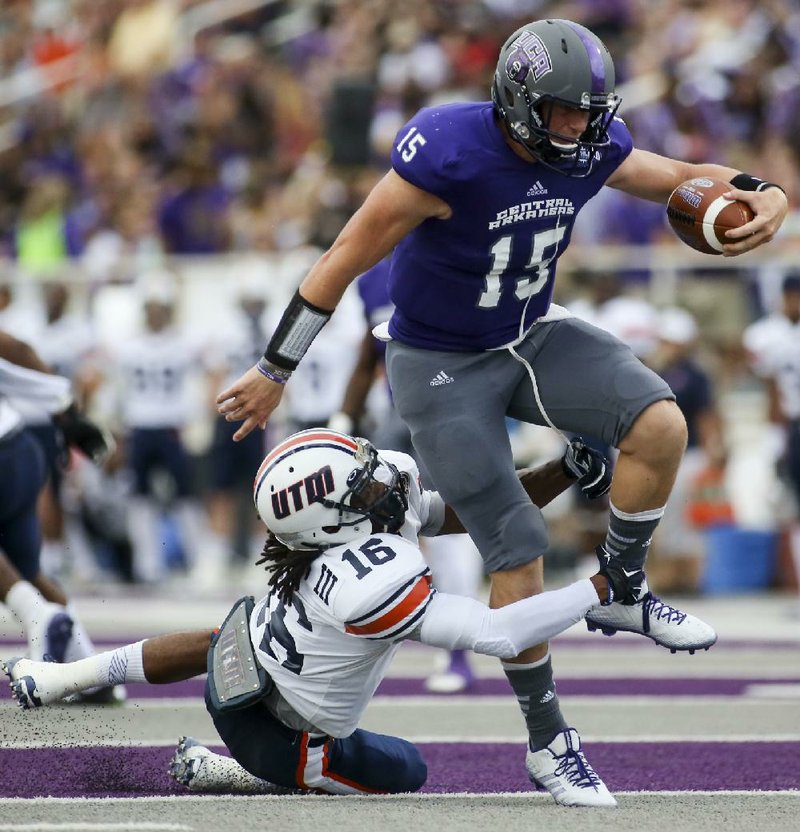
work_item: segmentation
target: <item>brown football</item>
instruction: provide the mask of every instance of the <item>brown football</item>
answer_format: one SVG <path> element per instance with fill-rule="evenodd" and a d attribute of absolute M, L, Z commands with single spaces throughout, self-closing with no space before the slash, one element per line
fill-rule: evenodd
<path fill-rule="evenodd" d="M 702 177 L 688 180 L 677 187 L 668 198 L 667 217 L 672 228 L 680 239 L 695 250 L 714 255 L 722 254 L 723 243 L 730 242 L 725 236 L 726 231 L 743 225 L 753 219 L 753 214 L 748 204 L 735 200 L 724 199 L 721 195 L 733 189 L 732 184 L 716 179 Z"/>

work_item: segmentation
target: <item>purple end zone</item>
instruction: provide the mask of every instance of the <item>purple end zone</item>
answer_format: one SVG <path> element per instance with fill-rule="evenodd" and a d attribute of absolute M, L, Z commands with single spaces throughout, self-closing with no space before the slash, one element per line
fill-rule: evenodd
<path fill-rule="evenodd" d="M 775 790 L 800 788 L 800 771 L 796 763 L 800 750 L 799 742 L 695 742 L 627 744 L 594 743 L 586 746 L 587 757 L 612 791 Z M 137 747 L 131 748 L 85 747 L 78 748 L 0 749 L 0 798 L 67 797 L 124 797 L 192 794 L 169 779 L 166 769 L 174 749 L 170 747 Z M 524 767 L 524 746 L 520 744 L 425 743 L 419 746 L 429 768 L 428 781 L 422 792 L 433 793 L 471 792 L 488 793 L 531 790 Z"/>

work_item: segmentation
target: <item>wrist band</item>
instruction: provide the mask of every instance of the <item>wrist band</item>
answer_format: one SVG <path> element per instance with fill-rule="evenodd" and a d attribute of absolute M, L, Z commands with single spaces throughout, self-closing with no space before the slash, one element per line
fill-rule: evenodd
<path fill-rule="evenodd" d="M 304 299 L 298 289 L 287 307 L 268 345 L 264 358 L 275 367 L 291 372 L 296 368 L 318 333 L 331 317 L 332 312 L 315 306 Z"/>
<path fill-rule="evenodd" d="M 270 380 L 281 385 L 285 385 L 292 373 L 269 363 L 263 356 L 255 366 L 258 371 L 264 376 Z"/>
<path fill-rule="evenodd" d="M 739 173 L 730 180 L 730 184 L 739 190 L 760 192 L 772 187 L 777 188 L 785 194 L 785 190 L 778 184 L 763 180 L 745 173 Z"/>

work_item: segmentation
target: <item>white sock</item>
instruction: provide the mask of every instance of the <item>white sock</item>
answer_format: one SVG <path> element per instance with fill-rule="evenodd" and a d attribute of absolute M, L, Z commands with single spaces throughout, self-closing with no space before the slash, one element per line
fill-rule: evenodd
<path fill-rule="evenodd" d="M 136 496 L 130 499 L 128 510 L 128 532 L 134 551 L 134 572 L 137 579 L 147 583 L 156 583 L 161 580 L 165 572 L 165 568 L 162 551 L 157 542 L 157 526 L 159 519 L 159 513 L 153 501 L 146 497 Z"/>
<path fill-rule="evenodd" d="M 38 696 L 44 704 L 57 701 L 75 693 L 96 691 L 101 688 L 120 684 L 126 681 L 146 681 L 142 665 L 142 641 L 114 650 L 87 657 L 78 661 L 63 664 L 45 663 L 27 664 L 21 673 L 32 675 L 35 679 Z"/>
<path fill-rule="evenodd" d="M 143 664 L 143 648 L 144 640 L 99 654 L 85 661 L 95 661 L 97 684 L 102 686 L 117 685 L 127 682 L 146 682 Z"/>
<path fill-rule="evenodd" d="M 42 572 L 48 575 L 61 575 L 65 570 L 65 555 L 63 542 L 60 540 L 45 540 L 42 541 L 40 556 L 40 561 Z"/>
<path fill-rule="evenodd" d="M 202 568 L 206 566 L 206 560 L 203 545 L 207 532 L 207 523 L 201 507 L 198 501 L 193 499 L 181 499 L 176 502 L 174 513 L 185 554 L 190 568 Z"/>
<path fill-rule="evenodd" d="M 44 619 L 52 615 L 52 606 L 30 582 L 21 579 L 10 588 L 5 599 L 5 604 L 23 625 L 26 633 L 41 629 L 41 625 Z"/>
<path fill-rule="evenodd" d="M 72 637 L 66 650 L 65 657 L 65 662 L 73 662 L 93 655 L 97 652 L 93 643 L 78 617 L 76 609 L 72 603 L 68 603 L 66 608 L 73 621 Z"/>

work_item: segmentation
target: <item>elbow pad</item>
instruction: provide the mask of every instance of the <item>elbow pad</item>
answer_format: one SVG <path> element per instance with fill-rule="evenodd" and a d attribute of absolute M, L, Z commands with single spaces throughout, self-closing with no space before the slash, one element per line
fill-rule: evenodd
<path fill-rule="evenodd" d="M 591 608 L 600 603 L 597 593 L 589 579 L 584 579 L 564 588 L 539 594 L 498 609 L 491 609 L 474 599 L 437 593 L 432 600 L 420 630 L 420 641 L 449 649 L 471 649 L 477 652 L 505 659 L 515 657 L 525 649 L 546 641 L 579 621 Z"/>
<path fill-rule="evenodd" d="M 419 640 L 423 643 L 451 650 L 456 649 L 467 649 L 501 658 L 512 658 L 520 652 L 516 645 L 503 633 L 493 632 L 492 620 L 494 611 L 472 598 L 436 593 L 429 606 L 419 632 Z"/>

